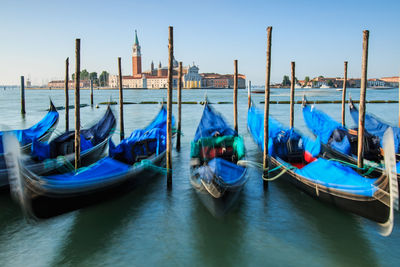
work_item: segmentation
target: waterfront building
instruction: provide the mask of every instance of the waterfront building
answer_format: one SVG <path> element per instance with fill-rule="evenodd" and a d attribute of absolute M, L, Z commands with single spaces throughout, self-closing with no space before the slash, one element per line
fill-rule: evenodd
<path fill-rule="evenodd" d="M 141 47 L 140 47 L 137 35 L 137 31 L 135 29 L 135 39 L 134 44 L 132 48 L 132 76 L 135 78 L 141 78 L 142 74 L 142 70 L 141 53 Z"/>
<path fill-rule="evenodd" d="M 65 87 L 65 80 L 53 80 L 55 81 L 51 81 L 48 83 L 48 87 L 51 89 L 60 89 Z M 90 80 L 80 80 L 80 88 L 86 88 L 90 86 Z M 75 86 L 75 81 L 71 80 L 69 80 L 68 83 L 69 88 L 74 88 Z"/>
<path fill-rule="evenodd" d="M 385 86 L 396 87 L 400 86 L 399 85 L 399 77 L 393 76 L 395 77 L 383 77 L 379 79 L 385 82 Z"/>

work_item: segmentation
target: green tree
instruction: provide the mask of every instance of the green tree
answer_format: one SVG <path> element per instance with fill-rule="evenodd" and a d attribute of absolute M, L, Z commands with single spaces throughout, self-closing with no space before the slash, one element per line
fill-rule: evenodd
<path fill-rule="evenodd" d="M 305 81 L 306 85 L 310 80 L 310 77 L 308 76 L 305 77 Z"/>
<path fill-rule="evenodd" d="M 285 75 L 283 77 L 282 85 L 285 86 L 289 86 L 290 84 L 289 76 Z"/>
<path fill-rule="evenodd" d="M 334 85 L 332 80 L 328 80 L 327 85 L 332 87 Z"/>
<path fill-rule="evenodd" d="M 92 80 L 95 85 L 98 85 L 98 81 L 97 72 L 91 72 L 89 75 L 89 79 Z"/>
<path fill-rule="evenodd" d="M 99 77 L 99 84 L 100 86 L 104 86 L 108 85 L 109 73 L 105 71 L 102 71 L 102 72 Z"/>
<path fill-rule="evenodd" d="M 88 80 L 89 78 L 89 72 L 85 69 L 81 71 L 80 76 L 80 80 Z"/>

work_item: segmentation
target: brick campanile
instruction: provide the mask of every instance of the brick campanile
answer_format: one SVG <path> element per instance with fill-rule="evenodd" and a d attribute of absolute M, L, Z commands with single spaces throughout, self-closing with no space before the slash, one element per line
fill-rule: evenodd
<path fill-rule="evenodd" d="M 137 35 L 137 31 L 135 29 L 135 39 L 133 47 L 132 56 L 132 75 L 135 77 L 141 76 L 142 71 L 141 56 L 141 49 L 139 44 Z"/>

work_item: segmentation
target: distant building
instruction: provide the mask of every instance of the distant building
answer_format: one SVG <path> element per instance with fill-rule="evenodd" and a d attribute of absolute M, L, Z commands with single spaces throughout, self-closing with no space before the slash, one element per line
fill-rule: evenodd
<path fill-rule="evenodd" d="M 395 77 L 383 77 L 379 79 L 383 81 L 386 83 L 385 86 L 396 87 L 400 86 L 399 85 L 399 77 L 393 76 Z"/>
<path fill-rule="evenodd" d="M 372 78 L 374 79 L 368 79 L 367 83 L 367 87 L 381 87 L 385 86 L 385 81 L 381 81 L 383 80 Z"/>
<path fill-rule="evenodd" d="M 202 86 L 208 88 L 233 88 L 234 84 L 234 75 L 228 74 L 223 75 L 214 73 L 201 73 L 203 74 L 199 74 L 203 77 L 203 81 Z M 247 87 L 246 86 L 246 79 L 245 75 L 239 74 L 238 75 L 238 88 L 242 89 Z"/>
<path fill-rule="evenodd" d="M 65 80 L 54 80 L 56 81 L 51 81 L 48 83 L 48 87 L 51 89 L 57 89 L 64 88 L 65 86 Z M 90 86 L 90 80 L 81 80 L 80 83 L 80 88 L 85 88 Z M 75 81 L 70 80 L 69 82 L 68 80 L 68 87 L 70 88 L 74 88 L 75 86 Z"/>

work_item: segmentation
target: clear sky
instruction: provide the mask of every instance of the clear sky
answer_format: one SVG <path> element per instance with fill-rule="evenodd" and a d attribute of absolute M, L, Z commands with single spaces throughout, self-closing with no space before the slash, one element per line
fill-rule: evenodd
<path fill-rule="evenodd" d="M 276 0 L 180 1 L 171 0 L 165 1 L 99 1 L 58 1 L 36 1 L 0 0 L 0 84 L 18 84 L 21 75 L 31 79 L 34 84 L 42 84 L 54 79 L 64 79 L 65 57 L 70 57 L 70 73 L 74 68 L 75 38 L 81 38 L 81 69 L 99 72 L 106 70 L 113 74 L 117 73 L 117 57 L 122 57 L 123 75 L 131 75 L 131 51 L 134 38 L 134 30 L 137 29 L 142 52 L 142 69 L 149 69 L 152 59 L 157 66 L 159 61 L 166 66 L 168 54 L 168 26 L 174 26 L 174 57 L 185 65 L 194 63 L 200 67 L 200 72 L 233 73 L 233 59 L 239 60 L 239 72 L 246 74 L 253 84 L 264 84 L 265 76 L 266 26 L 273 26 L 272 37 L 272 82 L 281 82 L 283 75 L 290 74 L 290 61 L 296 61 L 296 75 L 298 79 L 317 76 L 334 77 L 343 76 L 343 61 L 349 61 L 348 77 L 361 77 L 362 31 L 366 29 L 370 30 L 368 77 L 397 76 L 400 70 L 400 1 L 371 0 L 351 1 Z"/>

